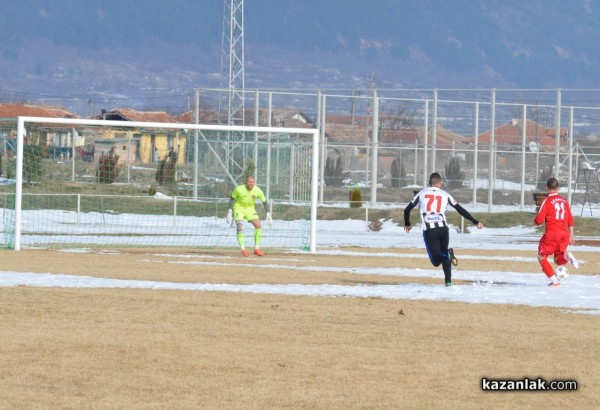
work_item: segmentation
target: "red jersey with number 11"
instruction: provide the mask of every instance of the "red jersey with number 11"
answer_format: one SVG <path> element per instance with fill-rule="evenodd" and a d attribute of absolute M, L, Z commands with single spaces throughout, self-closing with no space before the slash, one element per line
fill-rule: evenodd
<path fill-rule="evenodd" d="M 574 224 L 572 215 L 569 204 L 566 199 L 561 196 L 557 193 L 551 193 L 542 203 L 535 219 L 536 225 L 546 224 L 546 231 L 545 235 L 561 236 L 569 232 L 569 228 Z"/>

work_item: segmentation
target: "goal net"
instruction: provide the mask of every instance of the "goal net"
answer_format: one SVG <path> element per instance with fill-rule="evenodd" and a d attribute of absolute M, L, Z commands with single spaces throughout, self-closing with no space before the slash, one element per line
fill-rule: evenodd
<path fill-rule="evenodd" d="M 258 185 L 266 195 L 274 223 L 270 227 L 266 222 L 263 204 L 257 202 L 257 210 L 263 222 L 262 249 L 291 248 L 315 251 L 317 166 L 317 129 L 234 126 L 19 117 L 17 123 L 2 122 L 4 149 L 2 165 L 3 247 L 17 250 L 23 247 L 237 247 L 235 224 L 227 224 L 225 219 L 229 197 L 235 186 L 244 183 L 247 175 L 254 175 Z M 252 226 L 245 224 L 247 246 L 253 246 Z"/>

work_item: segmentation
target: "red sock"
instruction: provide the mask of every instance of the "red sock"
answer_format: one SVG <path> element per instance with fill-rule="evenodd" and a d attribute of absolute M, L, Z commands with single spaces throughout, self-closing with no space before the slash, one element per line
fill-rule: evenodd
<path fill-rule="evenodd" d="M 551 264 L 550 263 L 547 259 L 541 259 L 539 262 L 541 266 L 543 271 L 549 279 L 550 278 L 554 275 L 554 269 L 553 269 Z"/>

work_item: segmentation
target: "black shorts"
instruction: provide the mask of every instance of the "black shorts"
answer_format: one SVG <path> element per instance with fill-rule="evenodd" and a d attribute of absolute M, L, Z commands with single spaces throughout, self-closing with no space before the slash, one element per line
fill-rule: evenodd
<path fill-rule="evenodd" d="M 443 227 L 439 227 L 428 229 L 423 232 L 423 236 L 428 255 L 432 263 L 439 265 L 443 259 L 448 259 L 449 233 L 449 228 L 445 226 Z"/>

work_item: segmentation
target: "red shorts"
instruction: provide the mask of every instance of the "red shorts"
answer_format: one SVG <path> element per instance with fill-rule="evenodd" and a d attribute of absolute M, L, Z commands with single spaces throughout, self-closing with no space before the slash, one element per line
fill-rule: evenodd
<path fill-rule="evenodd" d="M 568 248 L 570 235 L 567 231 L 566 234 L 552 235 L 544 234 L 540 240 L 538 248 L 538 254 L 544 256 L 548 256 L 553 255 L 556 262 L 560 262 L 564 261 L 563 256 Z"/>

